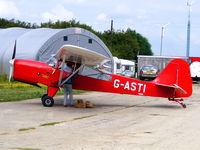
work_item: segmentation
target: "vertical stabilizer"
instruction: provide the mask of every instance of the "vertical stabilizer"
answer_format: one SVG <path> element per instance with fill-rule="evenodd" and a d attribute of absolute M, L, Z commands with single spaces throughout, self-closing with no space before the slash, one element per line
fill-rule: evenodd
<path fill-rule="evenodd" d="M 153 82 L 158 86 L 163 86 L 176 89 L 175 90 L 174 97 L 189 97 L 192 93 L 192 80 L 190 76 L 190 69 L 188 64 L 185 60 L 179 59 L 175 59 L 171 61 L 167 66 L 159 75 L 156 79 L 151 82 Z"/>

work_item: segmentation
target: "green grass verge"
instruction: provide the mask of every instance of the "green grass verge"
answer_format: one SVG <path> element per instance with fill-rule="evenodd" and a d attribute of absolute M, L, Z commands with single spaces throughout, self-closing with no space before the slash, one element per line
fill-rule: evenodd
<path fill-rule="evenodd" d="M 22 128 L 17 131 L 25 131 L 37 129 L 33 127 L 29 127 L 31 128 Z"/>
<path fill-rule="evenodd" d="M 6 80 L 5 76 L 1 76 L 0 79 L 0 102 L 4 102 L 15 101 L 24 100 L 28 99 L 39 98 L 44 94 L 47 92 L 47 87 L 42 85 L 41 88 L 36 87 L 31 85 L 18 82 L 14 81 L 15 82 L 8 83 L 7 78 Z M 73 89 L 73 94 L 85 93 L 84 92 L 86 91 L 74 90 Z M 56 95 L 63 95 L 63 89 L 62 91 L 58 91 Z"/>
<path fill-rule="evenodd" d="M 95 114 L 93 115 L 85 116 L 74 118 L 74 120 L 78 120 L 88 118 L 93 117 L 98 115 Z"/>
<path fill-rule="evenodd" d="M 39 125 L 42 126 L 51 126 L 62 123 L 63 122 L 48 122 L 50 123 L 46 123 Z"/>

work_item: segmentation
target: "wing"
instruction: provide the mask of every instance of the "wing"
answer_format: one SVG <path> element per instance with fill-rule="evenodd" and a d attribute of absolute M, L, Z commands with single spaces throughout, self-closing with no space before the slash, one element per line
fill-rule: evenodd
<path fill-rule="evenodd" d="M 107 57 L 98 53 L 85 48 L 80 47 L 72 45 L 64 45 L 58 52 L 56 55 L 56 57 L 58 60 L 61 59 L 65 59 L 65 61 L 75 62 L 81 64 L 89 66 L 95 66 L 106 60 L 110 60 L 111 59 Z M 65 58 L 64 56 L 65 54 Z"/>

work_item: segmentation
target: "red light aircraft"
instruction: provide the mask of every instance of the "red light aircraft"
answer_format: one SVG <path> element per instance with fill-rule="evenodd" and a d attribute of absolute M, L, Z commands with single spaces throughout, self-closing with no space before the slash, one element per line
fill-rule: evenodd
<path fill-rule="evenodd" d="M 178 103 L 185 108 L 186 106 L 183 102 L 183 97 L 189 97 L 192 93 L 192 81 L 190 75 L 190 70 L 187 62 L 181 59 L 175 59 L 170 62 L 165 69 L 161 72 L 157 78 L 152 81 L 148 82 L 108 73 L 102 70 L 110 68 L 102 63 L 110 59 L 100 54 L 90 50 L 81 47 L 70 45 L 65 45 L 60 49 L 56 55 L 47 61 L 47 63 L 29 60 L 15 59 L 16 45 L 15 46 L 12 59 L 10 62 L 11 66 L 10 78 L 12 76 L 15 80 L 38 86 L 38 82 L 49 87 L 48 88 L 47 93 L 43 95 L 41 99 L 44 106 L 49 107 L 53 106 L 54 102 L 53 98 L 57 91 L 72 77 L 76 74 L 76 77 L 73 82 L 73 89 L 116 93 L 125 94 L 145 96 L 161 97 L 168 98 L 169 101 L 174 101 Z M 64 72 L 64 65 L 69 63 L 74 65 L 73 72 Z"/>

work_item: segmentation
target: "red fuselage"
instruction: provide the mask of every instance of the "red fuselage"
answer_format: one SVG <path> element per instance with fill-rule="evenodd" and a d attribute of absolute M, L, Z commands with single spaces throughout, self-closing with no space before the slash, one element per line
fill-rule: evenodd
<path fill-rule="evenodd" d="M 156 79 L 150 82 L 142 81 L 126 77 L 116 75 L 112 74 L 105 74 L 110 76 L 110 80 L 103 80 L 89 77 L 80 75 L 77 76 L 74 81 L 73 86 L 74 89 L 105 92 L 136 95 L 147 96 L 163 97 L 170 98 L 187 97 L 191 95 L 192 91 L 191 84 L 192 82 L 189 76 L 189 70 L 185 67 L 186 63 L 181 61 L 176 63 L 183 63 L 183 67 L 178 65 L 179 68 L 178 73 L 181 74 L 177 77 L 177 81 L 179 81 L 179 86 L 184 87 L 185 93 L 180 92 L 180 91 L 173 88 L 169 88 L 169 86 L 159 86 L 155 83 L 163 81 L 163 77 L 167 80 L 171 73 L 170 68 L 163 73 L 162 77 Z M 58 83 L 60 74 L 60 70 L 52 67 L 45 63 L 36 61 L 15 59 L 14 63 L 14 67 L 13 78 L 18 81 L 25 82 L 31 84 L 35 84 L 40 83 L 48 86 L 48 96 L 54 96 L 59 88 Z M 67 77 L 69 74 L 63 74 L 63 78 Z M 172 84 L 169 81 L 168 83 Z"/>

